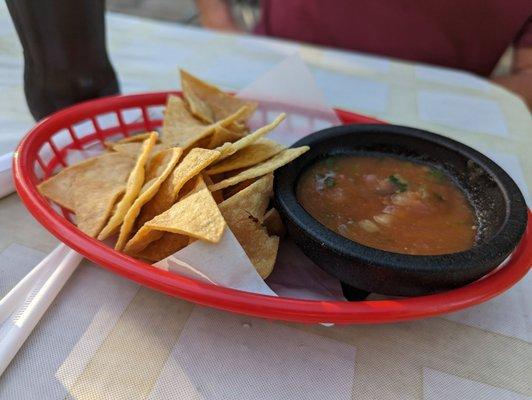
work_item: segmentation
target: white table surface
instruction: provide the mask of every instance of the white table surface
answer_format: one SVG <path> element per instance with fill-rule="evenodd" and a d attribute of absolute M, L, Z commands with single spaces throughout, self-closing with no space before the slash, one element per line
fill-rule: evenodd
<path fill-rule="evenodd" d="M 514 288 L 488 303 L 455 314 L 413 322 L 376 326 L 314 326 L 268 322 L 212 310 L 150 291 L 86 262 L 77 271 L 0 380 L 0 399 L 229 399 L 461 399 L 530 399 L 532 394 L 532 286 L 530 274 Z M 531 160 L 532 126 L 529 112 L 519 98 L 482 79 L 461 72 L 259 38 L 228 35 L 175 25 L 110 14 L 108 20 L 110 54 L 124 93 L 178 88 L 178 65 L 224 87 L 239 90 L 288 55 L 297 52 L 308 62 L 329 104 L 380 118 L 391 122 L 426 128 L 453 137 L 488 153 L 512 175 L 528 198 L 532 182 Z M 0 200 L 0 297 L 5 293 L 56 244 L 56 240 L 41 228 L 24 209 L 15 194 Z M 21 50 L 4 2 L 0 6 L 0 154 L 12 150 L 32 122 L 23 98 Z"/>

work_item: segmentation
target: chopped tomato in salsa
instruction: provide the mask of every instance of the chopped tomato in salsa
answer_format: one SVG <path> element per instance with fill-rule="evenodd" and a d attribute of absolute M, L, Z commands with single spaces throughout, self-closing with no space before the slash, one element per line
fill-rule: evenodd
<path fill-rule="evenodd" d="M 425 165 L 389 156 L 335 156 L 322 160 L 306 170 L 298 181 L 297 194 L 299 202 L 310 214 L 325 226 L 347 238 L 367 246 L 393 252 L 416 255 L 434 255 L 465 251 L 473 246 L 477 232 L 476 219 L 471 206 L 463 193 L 441 170 Z"/>

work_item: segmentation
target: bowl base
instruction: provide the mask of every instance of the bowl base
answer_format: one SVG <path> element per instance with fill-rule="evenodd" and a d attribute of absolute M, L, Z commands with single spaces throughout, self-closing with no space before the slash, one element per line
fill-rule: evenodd
<path fill-rule="evenodd" d="M 340 281 L 341 285 L 343 294 L 345 298 L 349 301 L 361 301 L 366 299 L 370 294 L 370 292 L 360 289 L 354 287 L 346 283 Z"/>

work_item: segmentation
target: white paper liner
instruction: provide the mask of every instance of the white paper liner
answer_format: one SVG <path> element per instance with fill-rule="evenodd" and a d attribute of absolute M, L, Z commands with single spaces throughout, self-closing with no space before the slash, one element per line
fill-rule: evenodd
<path fill-rule="evenodd" d="M 265 283 L 258 274 L 230 229 L 227 226 L 219 243 L 211 243 L 198 240 L 169 257 L 154 264 L 156 266 L 162 269 L 218 285 L 230 288 L 273 296 L 277 296 Z"/>
<path fill-rule="evenodd" d="M 317 86 L 311 72 L 299 55 L 295 54 L 282 61 L 237 94 L 238 97 L 255 100 L 259 100 L 261 104 L 258 111 L 251 118 L 248 123 L 252 131 L 274 120 L 279 113 L 283 112 L 287 113 L 287 119 L 267 137 L 284 145 L 289 146 L 305 136 L 322 129 L 341 124 L 336 114 L 326 103 L 323 93 Z"/>

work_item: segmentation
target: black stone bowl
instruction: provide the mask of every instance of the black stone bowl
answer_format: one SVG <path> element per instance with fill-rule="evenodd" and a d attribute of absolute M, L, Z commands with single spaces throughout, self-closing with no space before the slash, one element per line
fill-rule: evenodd
<path fill-rule="evenodd" d="M 470 147 L 442 136 L 422 130 L 392 125 L 346 125 L 323 130 L 310 135 L 295 143 L 293 147 L 308 145 L 311 150 L 275 172 L 275 203 L 291 237 L 307 256 L 325 271 L 336 277 L 345 284 L 360 290 L 359 295 L 365 291 L 389 295 L 414 296 L 452 289 L 477 280 L 501 264 L 516 247 L 525 231 L 527 218 L 527 208 L 523 196 L 515 183 L 501 168 L 488 158 Z M 376 154 L 395 156 L 442 168 L 466 194 L 474 209 L 479 227 L 475 245 L 469 250 L 457 253 L 431 256 L 420 256 L 395 253 L 368 247 L 350 240 L 330 230 L 315 219 L 298 203 L 295 191 L 298 180 L 303 171 L 320 159 L 333 155 Z"/>

